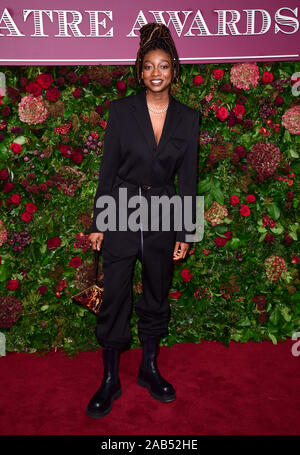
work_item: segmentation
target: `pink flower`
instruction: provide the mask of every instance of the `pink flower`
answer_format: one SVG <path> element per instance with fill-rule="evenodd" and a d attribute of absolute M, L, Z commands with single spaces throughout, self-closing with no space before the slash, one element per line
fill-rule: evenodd
<path fill-rule="evenodd" d="M 300 105 L 296 105 L 286 111 L 282 118 L 282 125 L 292 134 L 300 135 Z"/>
<path fill-rule="evenodd" d="M 18 112 L 20 120 L 28 124 L 40 124 L 44 122 L 47 118 L 49 114 L 47 107 L 43 99 L 42 94 L 36 97 L 31 94 L 23 97 L 20 102 L 18 106 Z"/>
<path fill-rule="evenodd" d="M 244 63 L 238 63 L 233 65 L 231 69 L 230 78 L 231 83 L 236 87 L 242 89 L 247 90 L 251 88 L 251 84 L 253 88 L 258 84 L 259 74 L 259 69 L 257 63 L 248 62 Z"/>

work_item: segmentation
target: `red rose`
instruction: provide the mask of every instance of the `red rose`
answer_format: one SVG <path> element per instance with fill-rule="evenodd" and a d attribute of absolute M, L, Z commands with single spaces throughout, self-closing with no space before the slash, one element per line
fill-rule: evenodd
<path fill-rule="evenodd" d="M 241 215 L 246 217 L 249 216 L 251 212 L 250 213 L 250 209 L 247 205 L 243 205 L 240 209 L 240 213 Z"/>
<path fill-rule="evenodd" d="M 227 241 L 232 239 L 232 233 L 229 231 L 228 231 L 224 234 L 226 237 Z"/>
<path fill-rule="evenodd" d="M 226 107 L 225 106 L 221 106 L 221 107 L 217 109 L 216 113 L 216 117 L 222 121 L 224 121 L 228 116 L 228 112 Z"/>
<path fill-rule="evenodd" d="M 17 280 L 11 280 L 6 283 L 6 288 L 9 290 L 15 290 L 19 288 L 20 288 L 19 281 Z"/>
<path fill-rule="evenodd" d="M 47 89 L 50 87 L 53 81 L 53 77 L 51 73 L 41 73 L 36 79 L 36 81 L 42 88 Z"/>
<path fill-rule="evenodd" d="M 252 298 L 253 302 L 256 303 L 262 303 L 266 304 L 266 299 L 264 295 L 262 294 L 258 295 L 257 295 Z"/>
<path fill-rule="evenodd" d="M 27 212 L 23 212 L 21 215 L 21 219 L 26 222 L 30 222 L 32 220 L 33 216 L 33 215 Z"/>
<path fill-rule="evenodd" d="M 19 83 L 20 81 L 20 86 L 24 88 L 27 84 L 28 83 L 28 79 L 24 76 L 20 76 Z"/>
<path fill-rule="evenodd" d="M 14 142 L 10 145 L 10 149 L 11 149 L 13 153 L 18 154 L 23 150 L 23 147 L 19 144 Z"/>
<path fill-rule="evenodd" d="M 83 158 L 82 154 L 79 152 L 72 152 L 71 159 L 75 164 L 80 164 L 82 162 Z"/>
<path fill-rule="evenodd" d="M 268 319 L 268 313 L 266 312 L 262 312 L 264 313 L 260 313 L 258 317 L 259 322 L 262 323 L 266 322 Z"/>
<path fill-rule="evenodd" d="M 231 205 L 235 206 L 239 204 L 240 201 L 238 197 L 234 195 L 233 195 L 230 200 Z"/>
<path fill-rule="evenodd" d="M 80 81 L 84 87 L 87 87 L 89 85 L 90 79 L 89 77 L 84 74 L 82 74 L 80 78 Z"/>
<path fill-rule="evenodd" d="M 61 244 L 61 239 L 58 237 L 54 237 L 47 240 L 47 248 L 50 249 L 58 248 Z"/>
<path fill-rule="evenodd" d="M 241 117 L 243 116 L 245 112 L 245 108 L 244 105 L 240 104 L 236 104 L 236 105 L 233 109 L 234 112 L 237 117 Z"/>
<path fill-rule="evenodd" d="M 53 101 L 53 102 L 57 101 L 57 100 L 60 96 L 60 92 L 57 88 L 53 87 L 51 88 L 49 88 L 46 92 L 46 97 L 49 101 Z"/>
<path fill-rule="evenodd" d="M 193 80 L 193 84 L 197 86 L 202 84 L 204 83 L 203 79 L 201 75 L 197 75 L 195 76 L 194 76 Z"/>
<path fill-rule="evenodd" d="M 41 191 L 46 192 L 48 191 L 48 186 L 44 183 L 40 183 L 38 186 L 38 187 Z"/>
<path fill-rule="evenodd" d="M 78 81 L 78 77 L 76 73 L 73 72 L 75 71 L 70 71 L 66 76 L 66 77 L 71 84 L 76 84 L 74 83 Z"/>
<path fill-rule="evenodd" d="M 251 194 L 250 194 L 246 196 L 246 199 L 248 203 L 254 203 L 256 199 L 255 195 Z"/>
<path fill-rule="evenodd" d="M 61 87 L 63 86 L 65 82 L 65 78 L 62 76 L 58 77 L 55 81 L 55 83 L 57 86 L 58 84 L 60 88 Z"/>
<path fill-rule="evenodd" d="M 12 194 L 10 199 L 13 204 L 15 205 L 19 205 L 21 200 L 21 198 L 19 194 L 13 193 L 15 194 Z"/>
<path fill-rule="evenodd" d="M 36 97 L 42 94 L 42 90 L 40 86 L 37 84 L 31 81 L 26 85 L 26 90 L 30 93 Z"/>
<path fill-rule="evenodd" d="M 275 100 L 274 103 L 276 106 L 281 106 L 284 102 L 283 98 L 282 97 L 278 95 Z"/>
<path fill-rule="evenodd" d="M 103 115 L 104 111 L 104 107 L 100 105 L 98 105 L 97 104 L 96 111 L 99 115 Z"/>
<path fill-rule="evenodd" d="M 9 174 L 7 170 L 8 169 L 2 169 L 0 172 L 0 180 L 7 180 L 5 179 L 9 178 Z"/>
<path fill-rule="evenodd" d="M 58 284 L 56 286 L 56 290 L 58 291 L 62 291 L 67 285 L 67 281 L 65 280 L 59 280 Z"/>
<path fill-rule="evenodd" d="M 82 261 L 80 257 L 74 257 L 70 260 L 69 265 L 70 266 L 76 268 L 82 264 Z"/>
<path fill-rule="evenodd" d="M 189 269 L 184 269 L 181 271 L 181 275 L 184 282 L 188 282 L 193 278 L 193 274 L 191 273 L 190 273 Z"/>
<path fill-rule="evenodd" d="M 30 202 L 26 204 L 25 209 L 27 212 L 31 213 L 35 213 L 37 209 L 37 207 L 34 203 L 30 203 Z"/>
<path fill-rule="evenodd" d="M 224 246 L 227 242 L 227 238 L 224 238 L 219 236 L 217 237 L 216 237 L 214 241 L 215 241 L 216 246 L 220 247 Z"/>
<path fill-rule="evenodd" d="M 222 69 L 217 69 L 213 71 L 213 75 L 216 80 L 221 80 L 223 78 L 224 72 Z"/>
<path fill-rule="evenodd" d="M 264 72 L 262 76 L 261 81 L 264 84 L 268 84 L 272 82 L 273 80 L 273 74 L 269 72 Z"/>
<path fill-rule="evenodd" d="M 68 158 L 70 158 L 70 157 L 72 154 L 71 146 L 69 145 L 61 145 L 57 148 L 60 150 L 62 155 Z"/>
<path fill-rule="evenodd" d="M 3 192 L 6 193 L 10 192 L 15 186 L 12 182 L 5 182 L 5 183 L 3 187 Z"/>
<path fill-rule="evenodd" d="M 117 84 L 117 90 L 120 91 L 125 91 L 126 89 L 126 85 L 124 81 L 122 80 L 118 80 L 116 86 Z"/>
<path fill-rule="evenodd" d="M 247 152 L 243 146 L 237 146 L 234 151 L 241 157 L 245 156 L 247 153 Z"/>
<path fill-rule="evenodd" d="M 180 299 L 179 298 L 181 295 L 182 294 L 178 291 L 176 291 L 171 293 L 170 292 L 169 297 L 176 299 Z"/>
<path fill-rule="evenodd" d="M 81 94 L 82 90 L 81 88 L 76 88 L 72 93 L 74 97 L 75 98 L 79 98 Z"/>
<path fill-rule="evenodd" d="M 37 293 L 41 295 L 45 294 L 47 291 L 47 287 L 43 285 L 42 285 L 37 289 Z"/>
<path fill-rule="evenodd" d="M 7 105 L 3 105 L 1 109 L 1 113 L 4 117 L 8 117 L 11 113 L 11 110 L 9 106 Z M 0 99 L 1 100 L 1 96 Z M 0 103 L 1 105 L 1 102 Z"/>

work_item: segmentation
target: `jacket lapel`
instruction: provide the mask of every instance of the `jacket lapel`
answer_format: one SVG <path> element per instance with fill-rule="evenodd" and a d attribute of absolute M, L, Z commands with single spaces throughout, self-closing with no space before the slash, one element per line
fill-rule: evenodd
<path fill-rule="evenodd" d="M 157 146 L 151 121 L 147 105 L 146 96 L 146 91 L 144 88 L 141 92 L 132 97 L 132 104 L 131 102 L 132 112 L 138 126 L 141 130 L 151 152 L 155 155 L 161 150 L 171 136 L 177 129 L 182 119 L 180 107 L 174 97 L 170 93 L 170 102 L 167 111 L 161 137 L 158 146 Z"/>

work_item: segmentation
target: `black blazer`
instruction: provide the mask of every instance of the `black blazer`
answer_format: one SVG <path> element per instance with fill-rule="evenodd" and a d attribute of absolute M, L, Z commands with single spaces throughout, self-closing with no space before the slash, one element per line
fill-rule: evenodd
<path fill-rule="evenodd" d="M 140 93 L 131 95 L 110 102 L 109 115 L 104 137 L 104 150 L 100 166 L 98 186 L 94 201 L 93 220 L 88 232 L 100 232 L 96 225 L 96 218 L 102 209 L 96 207 L 96 201 L 100 195 L 112 195 L 114 184 L 118 175 L 125 180 L 143 185 L 161 186 L 168 182 L 174 182 L 174 175 L 178 171 L 178 190 L 181 197 L 187 195 L 193 196 L 193 222 L 195 222 L 195 204 L 197 188 L 197 164 L 199 129 L 202 116 L 199 112 L 177 101 L 171 94 L 161 138 L 157 147 L 146 100 L 146 91 L 144 88 Z M 176 233 L 176 241 L 185 241 L 185 229 Z"/>

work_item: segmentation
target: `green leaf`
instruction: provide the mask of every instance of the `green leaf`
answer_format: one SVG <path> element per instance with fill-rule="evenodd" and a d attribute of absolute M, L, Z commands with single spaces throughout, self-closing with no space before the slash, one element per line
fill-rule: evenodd
<path fill-rule="evenodd" d="M 274 203 L 268 206 L 267 205 L 267 210 L 270 216 L 275 220 L 277 220 L 280 216 L 280 210 L 278 206 Z"/>
<path fill-rule="evenodd" d="M 289 314 L 289 310 L 287 306 L 281 306 L 280 309 L 280 311 L 285 320 L 285 321 L 289 322 L 291 319 L 291 315 Z"/>
<path fill-rule="evenodd" d="M 198 193 L 198 194 L 202 194 L 206 192 L 209 192 L 211 187 L 210 183 L 208 179 L 204 180 L 199 183 L 198 184 L 198 189 L 197 187 Z"/>
<path fill-rule="evenodd" d="M 24 144 L 26 140 L 25 136 L 18 136 L 18 137 L 14 139 L 14 142 L 19 144 L 22 145 Z"/>
<path fill-rule="evenodd" d="M 281 234 L 284 230 L 283 226 L 279 223 L 275 226 L 277 227 L 271 228 L 269 229 L 275 234 Z"/>
<path fill-rule="evenodd" d="M 289 152 L 289 156 L 293 158 L 299 158 L 299 154 L 293 149 L 289 149 L 288 152 Z"/>
<path fill-rule="evenodd" d="M 283 141 L 286 142 L 291 142 L 291 137 L 290 132 L 286 129 L 283 137 Z"/>
<path fill-rule="evenodd" d="M 10 267 L 6 266 L 5 263 L 2 263 L 0 266 L 0 282 L 7 281 L 9 277 L 11 272 Z"/>
<path fill-rule="evenodd" d="M 241 242 L 239 238 L 234 237 L 229 241 L 227 243 L 228 247 L 229 247 L 233 250 L 239 249 L 238 248 Z"/>
<path fill-rule="evenodd" d="M 269 336 L 273 343 L 274 344 L 276 345 L 277 343 L 277 339 L 276 338 L 272 333 L 268 332 L 268 336 Z"/>
<path fill-rule="evenodd" d="M 213 195 L 216 202 L 223 205 L 224 203 L 224 193 L 218 188 L 214 187 L 212 190 L 212 195 Z"/>
<path fill-rule="evenodd" d="M 247 315 L 246 317 L 245 317 L 239 321 L 238 325 L 244 327 L 250 326 L 251 324 L 250 320 L 249 319 Z"/>

